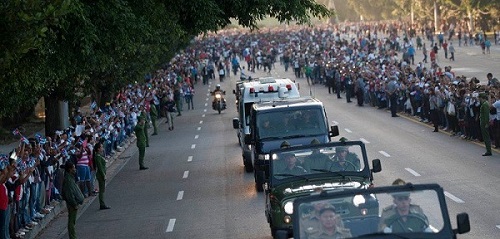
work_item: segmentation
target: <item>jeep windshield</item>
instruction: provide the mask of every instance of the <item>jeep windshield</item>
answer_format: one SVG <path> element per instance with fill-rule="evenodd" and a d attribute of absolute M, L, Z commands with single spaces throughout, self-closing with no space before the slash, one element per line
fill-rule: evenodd
<path fill-rule="evenodd" d="M 258 127 L 258 138 L 262 140 L 271 139 L 282 139 L 298 137 L 303 137 L 321 135 L 326 135 L 328 131 L 323 110 L 318 107 L 313 108 L 299 109 L 293 108 L 295 109 L 264 112 L 260 113 L 256 123 Z"/>
<path fill-rule="evenodd" d="M 405 186 L 384 187 L 364 190 L 349 190 L 325 193 L 298 199 L 294 203 L 294 238 L 427 238 L 451 238 L 443 235 L 449 235 L 449 220 L 442 192 L 431 187 L 421 187 L 400 189 Z M 378 190 L 382 188 L 400 188 L 397 190 Z"/>
<path fill-rule="evenodd" d="M 358 141 L 353 141 L 348 144 L 340 143 L 332 143 L 319 145 L 310 145 L 290 148 L 285 151 L 274 151 L 271 163 L 271 170 L 272 176 L 275 181 L 280 181 L 293 180 L 294 177 L 302 177 L 307 176 L 307 178 L 319 177 L 323 177 L 327 180 L 334 178 L 344 178 L 356 176 L 365 177 L 369 177 L 369 169 L 365 170 L 367 160 L 363 144 Z"/>

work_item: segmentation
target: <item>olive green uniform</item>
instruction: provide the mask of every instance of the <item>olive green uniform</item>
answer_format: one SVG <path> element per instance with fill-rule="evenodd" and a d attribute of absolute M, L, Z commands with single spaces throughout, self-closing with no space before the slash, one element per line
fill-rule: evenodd
<path fill-rule="evenodd" d="M 486 149 L 486 153 L 492 154 L 491 153 L 491 142 L 490 138 L 489 129 L 488 130 L 489 123 L 490 107 L 487 99 L 481 104 L 480 109 L 480 127 L 483 139 Z"/>
<path fill-rule="evenodd" d="M 139 150 L 139 164 L 140 168 L 144 168 L 145 167 L 144 165 L 145 149 L 147 145 L 146 142 L 146 135 L 145 130 L 146 126 L 144 125 L 137 124 L 134 129 L 137 140 L 136 144 Z"/>
<path fill-rule="evenodd" d="M 78 210 L 78 206 L 82 204 L 84 200 L 84 196 L 82 193 L 75 180 L 75 175 L 69 173 L 65 173 L 64 178 L 62 190 L 62 197 L 66 202 L 67 207 L 68 211 L 68 233 L 70 239 L 76 239 L 76 221 Z"/>
<path fill-rule="evenodd" d="M 316 229 L 312 228 L 309 228 L 311 229 L 305 231 L 306 236 L 305 237 L 305 238 L 310 239 L 336 239 L 351 238 L 352 236 L 349 229 L 345 228 L 341 228 L 337 226 L 335 232 L 332 234 L 330 234 L 326 231 L 321 228 Z"/>
<path fill-rule="evenodd" d="M 379 228 L 382 232 L 386 227 L 390 228 L 393 233 L 406 232 L 423 232 L 428 226 L 428 220 L 420 206 L 411 204 L 410 207 L 409 214 L 405 216 L 400 216 L 397 210 L 396 205 L 392 205 L 387 207 L 382 210 L 381 218 Z M 404 217 L 407 220 L 403 220 Z"/>
<path fill-rule="evenodd" d="M 100 154 L 96 154 L 95 162 L 97 169 L 96 173 L 96 177 L 98 181 L 99 189 L 99 201 L 100 207 L 105 207 L 106 205 L 104 201 L 105 186 L 106 172 L 106 162 L 104 158 Z"/>
<path fill-rule="evenodd" d="M 316 173 L 319 172 L 314 170 L 329 170 L 331 167 L 332 162 L 330 160 L 328 156 L 324 154 L 316 152 L 313 152 L 313 153 L 305 158 L 304 159 L 304 163 L 303 161 L 302 165 L 306 171 L 307 170 L 310 173 Z"/>
<path fill-rule="evenodd" d="M 349 152 L 346 156 L 345 163 L 344 161 L 342 165 L 340 162 L 341 162 L 337 156 L 336 156 L 331 160 L 333 161 L 331 167 L 330 166 L 330 171 L 358 171 L 361 169 L 360 166 L 360 161 L 357 155 L 354 153 Z"/>
<path fill-rule="evenodd" d="M 150 115 L 153 127 L 154 130 L 153 135 L 157 135 L 158 134 L 156 121 L 158 116 L 158 112 L 155 105 L 153 104 L 151 104 L 150 109 Z"/>

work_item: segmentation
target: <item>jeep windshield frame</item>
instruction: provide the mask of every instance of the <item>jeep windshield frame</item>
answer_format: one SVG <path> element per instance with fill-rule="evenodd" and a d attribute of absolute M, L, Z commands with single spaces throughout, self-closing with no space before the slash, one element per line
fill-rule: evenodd
<path fill-rule="evenodd" d="M 300 181 L 313 182 L 316 184 L 323 182 L 328 183 L 328 182 L 337 183 L 356 181 L 362 184 L 372 178 L 365 146 L 362 141 L 350 141 L 346 142 L 336 142 L 321 144 L 313 144 L 301 146 L 295 146 L 289 148 L 270 150 L 270 162 L 269 170 L 270 174 L 269 181 L 269 187 L 272 188 L 282 185 L 288 185 Z M 337 153 L 341 154 L 338 149 L 343 149 L 349 151 L 342 155 L 348 160 L 339 160 Z M 300 167 L 294 167 L 291 172 L 289 163 L 291 163 L 288 158 L 292 156 L 295 157 L 295 165 Z M 291 176 L 275 176 L 284 174 Z M 295 172 L 298 176 L 292 176 Z M 300 173 L 302 169 L 306 172 Z M 317 163 L 321 161 L 325 163 Z M 320 155 L 318 160 L 317 155 Z"/>
<path fill-rule="evenodd" d="M 304 238 L 309 234 L 321 229 L 306 227 L 308 215 L 319 210 L 319 219 L 321 215 L 321 206 L 333 208 L 337 224 L 336 229 L 349 235 L 345 238 L 454 238 L 454 233 L 451 225 L 443 188 L 437 184 L 407 184 L 399 186 L 389 186 L 364 189 L 357 189 L 326 191 L 295 199 L 293 205 L 293 237 L 297 239 Z M 399 200 L 409 200 L 409 212 L 415 223 L 422 222 L 422 231 L 410 230 L 410 228 L 398 231 L 397 226 L 402 226 L 399 221 L 400 216 L 395 213 Z M 366 210 L 366 218 L 353 212 Z M 316 227 L 324 227 L 320 219 Z M 390 227 L 385 224 L 393 222 Z M 356 215 L 351 217 L 350 214 Z"/>

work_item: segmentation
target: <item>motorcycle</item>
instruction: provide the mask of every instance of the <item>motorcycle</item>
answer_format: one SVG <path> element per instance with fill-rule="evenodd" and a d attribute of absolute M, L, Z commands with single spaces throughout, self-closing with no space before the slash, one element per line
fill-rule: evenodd
<path fill-rule="evenodd" d="M 220 115 L 222 113 L 220 112 L 226 109 L 226 102 L 224 97 L 225 91 L 216 91 L 211 94 L 214 95 L 214 99 L 212 104 L 212 108 L 217 111 Z"/>

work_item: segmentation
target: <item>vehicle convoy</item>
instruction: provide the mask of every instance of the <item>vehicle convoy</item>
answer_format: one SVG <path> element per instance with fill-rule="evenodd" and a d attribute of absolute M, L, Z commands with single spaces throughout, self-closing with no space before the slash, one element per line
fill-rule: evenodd
<path fill-rule="evenodd" d="M 457 238 L 457 234 L 463 234 L 471 231 L 468 213 L 461 213 L 456 216 L 457 228 L 453 229 L 450 221 L 443 188 L 437 184 L 407 184 L 395 186 L 377 187 L 365 189 L 341 190 L 322 191 L 309 196 L 298 198 L 293 203 L 293 235 L 294 239 L 325 238 L 403 238 L 413 239 L 417 238 L 430 239 L 434 238 L 447 239 Z M 280 231 L 276 233 L 278 238 L 288 238 L 288 232 Z"/>
<path fill-rule="evenodd" d="M 329 129 L 328 119 L 322 102 L 317 99 L 309 97 L 301 97 L 297 98 L 270 102 L 257 103 L 253 104 L 250 114 L 250 134 L 245 135 L 245 144 L 251 145 L 250 150 L 254 171 L 255 184 L 257 191 L 263 191 L 263 185 L 269 174 L 269 167 L 270 151 L 279 148 L 285 140 L 290 146 L 307 145 L 314 139 L 322 143 L 330 142 L 331 137 L 339 135 L 338 126 L 333 126 Z"/>
<path fill-rule="evenodd" d="M 286 238 L 292 236 L 295 218 L 295 210 L 294 201 L 299 198 L 311 195 L 320 191 L 324 192 L 347 189 L 368 189 L 373 183 L 373 174 L 381 171 L 380 159 L 373 159 L 371 170 L 364 143 L 360 141 L 343 141 L 321 144 L 314 140 L 313 144 L 280 149 L 270 151 L 270 158 L 269 162 L 270 176 L 268 181 L 265 185 L 266 203 L 265 213 L 274 238 L 280 236 Z M 359 217 L 369 215 L 375 217 L 378 213 L 378 208 L 375 207 L 367 211 L 351 211 L 351 215 Z"/>
<path fill-rule="evenodd" d="M 217 111 L 220 115 L 222 111 L 226 109 L 226 101 L 224 95 L 225 95 L 225 91 L 221 90 L 220 85 L 221 84 L 217 84 L 216 89 L 210 93 L 214 96 L 214 98 L 212 102 L 212 108 Z"/>
<path fill-rule="evenodd" d="M 233 119 L 233 128 L 237 129 L 237 137 L 242 150 L 243 161 L 246 172 L 252 172 L 253 169 L 250 145 L 245 143 L 244 137 L 250 134 L 250 113 L 253 103 L 274 101 L 292 98 L 299 98 L 300 96 L 298 87 L 292 80 L 284 78 L 263 77 L 261 78 L 256 78 L 247 82 L 240 83 L 239 93 L 237 88 L 234 92 L 237 97 L 238 117 Z"/>

